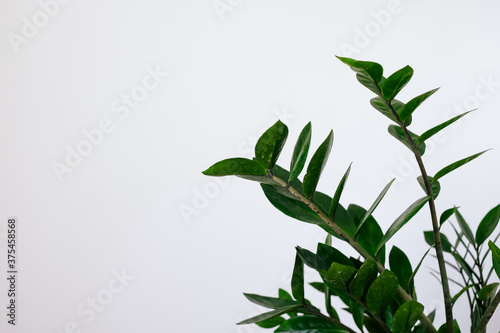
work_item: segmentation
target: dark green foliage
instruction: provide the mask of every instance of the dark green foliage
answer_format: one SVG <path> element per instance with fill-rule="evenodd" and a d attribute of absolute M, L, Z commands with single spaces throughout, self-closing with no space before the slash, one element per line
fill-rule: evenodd
<path fill-rule="evenodd" d="M 264 328 L 278 327 L 274 332 L 316 333 L 357 332 L 342 323 L 342 314 L 332 307 L 332 298 L 339 298 L 345 305 L 346 312 L 351 315 L 358 330 L 372 333 L 389 332 L 396 333 L 461 332 L 450 310 L 462 295 L 467 295 L 471 317 L 471 332 L 484 333 L 487 324 L 500 301 L 500 295 L 497 291 L 499 283 L 489 281 L 494 271 L 500 279 L 500 249 L 494 244 L 500 236 L 496 230 L 500 220 L 500 204 L 490 210 L 479 223 L 475 235 L 457 207 L 444 210 L 438 221 L 435 202 L 441 191 L 441 178 L 478 157 L 485 151 L 457 161 L 443 168 L 430 177 L 424 167 L 422 159 L 426 149 L 425 141 L 457 121 L 471 111 L 460 114 L 417 135 L 408 129 L 420 105 L 439 89 L 433 89 L 405 102 L 395 99 L 413 76 L 413 69 L 407 65 L 385 78 L 382 66 L 378 63 L 337 57 L 356 73 L 356 79 L 376 95 L 369 103 L 390 121 L 388 132 L 412 152 L 422 173 L 416 179 L 426 194 L 411 205 L 387 228 L 387 221 L 379 225 L 373 214 L 388 192 L 394 180 L 388 183 L 368 209 L 355 204 L 341 205 L 341 201 L 351 169 L 351 164 L 338 183 L 332 196 L 317 191 L 320 178 L 332 150 L 334 136 L 332 131 L 316 150 L 309 162 L 305 176 L 299 179 L 308 158 L 313 128 L 310 122 L 303 128 L 297 139 L 290 162 L 290 171 L 276 165 L 288 135 L 288 127 L 279 120 L 257 139 L 254 159 L 236 157 L 217 162 L 202 173 L 209 176 L 235 176 L 259 182 L 266 197 L 273 206 L 286 215 L 300 221 L 317 225 L 328 234 L 325 244 L 319 243 L 315 252 L 297 246 L 294 266 L 291 278 L 291 294 L 280 288 L 278 298 L 245 293 L 248 300 L 271 310 L 238 323 L 245 324 L 255 323 Z M 460 275 L 459 281 L 448 279 L 461 287 L 452 298 L 447 279 L 440 279 L 445 300 L 446 323 L 437 330 L 433 323 L 435 310 L 424 316 L 424 306 L 416 301 L 414 279 L 430 250 L 435 250 L 439 269 L 435 275 L 444 277 L 448 267 Z M 424 239 L 430 246 L 413 270 L 404 248 L 393 246 L 388 258 L 390 270 L 385 266 L 387 243 L 428 203 L 431 213 L 432 231 L 424 231 Z M 308 268 L 314 270 L 322 281 L 309 284 L 325 295 L 326 315 L 306 299 L 305 272 Z M 439 229 L 448 221 L 446 228 L 452 227 L 455 239 L 448 238 Z M 348 254 L 340 244 L 349 245 L 358 255 Z M 439 235 L 441 242 L 435 243 L 435 238 Z M 398 212 L 402 207 L 393 207 Z M 491 262 L 486 260 L 491 254 Z"/>

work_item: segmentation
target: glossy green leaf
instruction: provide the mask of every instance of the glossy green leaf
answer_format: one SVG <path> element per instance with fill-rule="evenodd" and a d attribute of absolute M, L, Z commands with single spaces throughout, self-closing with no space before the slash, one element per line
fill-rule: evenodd
<path fill-rule="evenodd" d="M 271 170 L 274 166 L 282 150 L 287 138 L 288 134 L 288 130 L 287 126 L 278 120 L 274 125 L 264 132 L 258 140 L 255 147 L 255 161 L 259 163 L 267 169 Z"/>
<path fill-rule="evenodd" d="M 497 226 L 500 219 L 500 205 L 497 206 L 490 210 L 482 220 L 479 225 L 476 232 L 476 239 L 477 245 L 481 245 L 484 241 L 488 239 L 488 238 Z"/>
<path fill-rule="evenodd" d="M 381 97 L 375 97 L 370 100 L 370 104 L 377 110 L 390 119 L 395 122 L 399 124 L 399 122 L 397 118 L 399 113 L 403 109 L 405 104 L 397 100 L 391 100 L 390 104 L 396 113 L 396 116 L 391 109 L 387 104 L 386 100 Z"/>
<path fill-rule="evenodd" d="M 456 252 L 452 252 L 452 254 L 455 259 L 463 270 L 470 280 L 473 280 L 473 271 L 469 264 L 466 261 L 461 255 Z"/>
<path fill-rule="evenodd" d="M 444 251 L 450 253 L 452 252 L 452 246 L 447 237 L 442 233 L 440 233 L 441 242 L 443 250 Z M 429 245 L 434 246 L 435 242 L 434 232 L 432 231 L 424 231 L 424 236 L 425 240 Z"/>
<path fill-rule="evenodd" d="M 310 267 L 318 271 L 326 271 L 329 269 L 330 265 L 328 262 L 327 258 L 325 258 L 321 257 L 306 249 L 297 246 L 296 249 L 297 252 L 300 256 L 305 264 Z"/>
<path fill-rule="evenodd" d="M 364 224 L 367 220 L 372 214 L 384 197 L 395 180 L 396 179 L 393 179 L 387 184 L 375 200 L 374 202 L 365 214 L 357 226 L 356 233 L 354 234 L 356 234 L 360 231 Z"/>
<path fill-rule="evenodd" d="M 423 313 L 424 309 L 423 305 L 413 300 L 410 300 L 401 305 L 396 312 L 393 317 L 393 325 L 392 332 L 394 333 L 411 332 L 411 330 L 418 320 Z"/>
<path fill-rule="evenodd" d="M 408 117 L 410 117 L 417 107 L 418 107 L 429 97 L 436 92 L 439 88 L 438 88 L 431 90 L 420 95 L 414 98 L 407 103 L 406 102 L 405 106 L 399 115 L 401 120 L 405 122 Z"/>
<path fill-rule="evenodd" d="M 454 333 L 461 333 L 460 329 L 456 320 L 454 320 L 453 323 Z M 447 331 L 446 323 L 445 323 L 439 328 L 438 333 L 446 333 Z"/>
<path fill-rule="evenodd" d="M 285 195 L 281 194 L 276 186 L 272 186 L 264 184 L 261 184 L 262 188 L 266 197 L 271 203 L 272 205 L 284 214 L 304 222 L 322 225 L 325 223 L 309 206 L 301 201 L 293 199 Z"/>
<path fill-rule="evenodd" d="M 436 199 L 440 192 L 441 187 L 439 182 L 438 181 L 434 182 L 432 182 L 432 177 L 429 177 L 429 181 L 431 182 L 431 190 L 432 194 L 431 194 L 434 199 Z M 417 179 L 418 182 L 421 187 L 424 191 L 424 193 L 428 194 L 427 191 L 425 184 L 425 183 L 422 176 L 418 176 Z"/>
<path fill-rule="evenodd" d="M 285 290 L 280 288 L 278 291 L 278 297 L 282 299 L 293 300 L 292 296 L 286 291 Z"/>
<path fill-rule="evenodd" d="M 392 272 L 388 270 L 384 270 L 375 280 L 371 285 L 368 290 L 366 298 L 366 304 L 370 311 L 376 315 L 383 313 L 395 295 L 399 285 L 396 275 Z"/>
<path fill-rule="evenodd" d="M 342 193 L 347 179 L 350 173 L 352 163 L 351 163 L 342 178 L 337 188 L 332 200 L 330 207 L 328 217 L 332 219 L 335 215 L 337 207 L 339 203 L 340 199 Z"/>
<path fill-rule="evenodd" d="M 395 273 L 400 284 L 405 290 L 409 283 L 413 270 L 410 262 L 407 256 L 402 250 L 395 246 L 393 246 L 391 251 L 389 255 L 389 264 L 391 271 Z"/>
<path fill-rule="evenodd" d="M 279 333 L 344 333 L 346 330 L 341 329 L 330 321 L 325 319 L 310 315 L 304 315 L 291 318 L 281 324 L 274 332 Z"/>
<path fill-rule="evenodd" d="M 376 220 L 371 216 L 367 218 L 367 219 L 362 227 L 358 233 L 356 237 L 358 242 L 363 248 L 366 251 L 373 257 L 377 257 L 382 265 L 385 263 L 385 245 L 377 252 L 380 239 L 383 237 L 383 232 Z M 351 204 L 348 208 L 348 212 L 354 221 L 355 225 L 359 225 L 364 216 L 366 216 L 367 210 L 355 204 Z"/>
<path fill-rule="evenodd" d="M 379 83 L 375 83 L 372 79 L 367 76 L 359 74 L 356 74 L 356 78 L 358 81 L 360 83 L 367 88 L 376 94 L 380 96 L 382 96 L 382 95 L 379 84 L 380 85 L 382 81 L 383 83 L 384 78 L 383 77 Z"/>
<path fill-rule="evenodd" d="M 316 151 L 312 158 L 308 166 L 307 172 L 304 178 L 303 183 L 303 191 L 306 197 L 311 198 L 315 191 L 321 174 L 323 170 L 331 150 L 333 143 L 333 131 L 331 131 L 328 136 L 325 140 L 319 147 Z"/>
<path fill-rule="evenodd" d="M 271 318 L 261 321 L 254 323 L 260 327 L 265 328 L 273 328 L 282 324 L 285 320 L 283 317 L 279 316 Z"/>
<path fill-rule="evenodd" d="M 460 160 L 449 165 L 437 172 L 433 178 L 433 181 L 436 181 L 444 176 L 449 173 L 469 162 L 473 160 L 486 152 L 487 150 L 481 152 Z"/>
<path fill-rule="evenodd" d="M 458 120 L 472 111 L 468 111 L 450 119 L 450 120 L 444 122 L 432 128 L 425 132 L 421 135 L 420 136 L 416 142 L 417 145 L 424 142 L 425 141 L 443 129 L 452 124 Z"/>
<path fill-rule="evenodd" d="M 351 237 L 353 237 L 356 230 L 356 226 L 351 215 L 350 214 L 342 205 L 338 204 L 337 207 L 335 214 L 334 221 L 345 233 Z"/>
<path fill-rule="evenodd" d="M 390 134 L 395 138 L 402 143 L 409 149 L 413 152 L 411 144 L 406 137 L 404 132 L 402 128 L 396 125 L 390 125 L 388 129 L 389 134 Z M 426 148 L 425 143 L 423 143 L 417 146 L 420 155 L 423 156 Z M 415 134 L 409 131 L 408 132 L 409 134 L 412 139 L 415 143 L 418 139 L 418 135 Z"/>
<path fill-rule="evenodd" d="M 352 296 L 361 301 L 365 296 L 370 286 L 376 278 L 378 274 L 378 270 L 376 262 L 373 259 L 367 258 L 363 264 L 359 269 L 349 285 L 349 290 Z"/>
<path fill-rule="evenodd" d="M 354 267 L 354 265 L 352 261 L 340 251 L 330 246 L 320 243 L 318 243 L 316 255 L 318 257 L 325 262 L 330 266 L 334 262 Z"/>
<path fill-rule="evenodd" d="M 300 305 L 301 303 L 291 300 L 281 298 L 277 298 L 265 296 L 258 295 L 254 294 L 244 293 L 244 296 L 250 301 L 261 306 L 274 309 L 282 308 L 284 307 L 296 305 Z"/>
<path fill-rule="evenodd" d="M 453 208 L 448 209 L 441 214 L 440 219 L 440 226 L 448 220 L 451 216 L 455 214 L 455 213 L 458 208 L 457 207 L 453 207 Z"/>
<path fill-rule="evenodd" d="M 465 221 L 463 217 L 458 210 L 455 210 L 455 216 L 460 227 L 465 236 L 469 241 L 471 244 L 475 245 L 475 239 L 473 234 L 470 228 L 468 223 Z"/>
<path fill-rule="evenodd" d="M 498 277 L 500 278 L 500 249 L 491 241 L 489 241 L 488 244 L 492 254 L 492 261 L 493 267 Z"/>
<path fill-rule="evenodd" d="M 292 294 L 295 299 L 300 302 L 304 302 L 304 264 L 300 256 L 297 252 L 291 281 L 291 286 Z"/>
<path fill-rule="evenodd" d="M 211 176 L 223 176 L 234 175 L 238 176 L 245 175 L 260 176 L 264 176 L 268 178 L 266 170 L 264 167 L 255 161 L 244 158 L 229 158 L 216 163 L 210 167 L 206 170 L 202 172 L 204 175 Z"/>
<path fill-rule="evenodd" d="M 452 305 L 459 299 L 461 295 L 465 293 L 469 288 L 473 287 L 473 285 L 468 285 L 466 286 L 460 290 L 457 294 L 452 297 L 451 301 Z"/>
<path fill-rule="evenodd" d="M 409 82 L 413 75 L 413 69 L 409 66 L 405 66 L 405 67 L 397 71 L 388 77 L 387 78 L 381 88 L 384 98 L 388 100 L 392 100 L 406 85 Z"/>
<path fill-rule="evenodd" d="M 420 209 L 429 201 L 429 197 L 423 197 L 416 201 L 399 216 L 393 223 L 389 228 L 381 240 L 377 248 L 377 252 L 391 239 L 394 234 L 402 228 L 413 216 L 417 214 Z"/>
<path fill-rule="evenodd" d="M 478 295 L 478 298 L 483 301 L 488 301 L 489 298 L 490 300 L 490 297 L 494 296 L 497 289 L 499 285 L 498 281 L 497 283 L 493 283 L 486 286 L 481 289 Z"/>
<path fill-rule="evenodd" d="M 297 310 L 302 305 L 289 305 L 291 306 L 287 306 L 280 308 L 264 313 L 258 315 L 240 322 L 236 324 L 239 325 L 249 324 L 253 323 L 260 322 L 271 319 L 272 318 L 279 317 L 284 314 L 291 311 Z"/>
<path fill-rule="evenodd" d="M 300 134 L 296 143 L 293 153 L 290 168 L 290 174 L 288 180 L 290 182 L 298 177 L 302 171 L 304 167 L 307 157 L 310 145 L 312 128 L 311 130 L 311 122 L 309 122 L 303 129 Z"/>
<path fill-rule="evenodd" d="M 356 273 L 358 271 L 354 267 L 350 266 L 344 265 L 334 262 L 330 267 L 324 276 L 324 280 L 336 289 L 343 291 L 347 291 L 347 287 L 350 281 Z"/>
<path fill-rule="evenodd" d="M 425 258 L 429 252 L 433 247 L 430 247 L 425 253 L 417 265 L 415 269 L 412 273 L 412 274 L 409 279 L 408 283 L 406 287 L 406 289 L 410 289 L 410 284 L 414 279 L 414 278 L 418 272 L 418 271 L 422 264 Z"/>
<path fill-rule="evenodd" d="M 346 64 L 350 66 L 353 71 L 372 80 L 373 82 L 378 83 L 382 79 L 383 69 L 381 65 L 377 63 L 373 62 L 365 61 L 359 61 L 352 59 L 344 57 L 337 57 L 337 58 Z"/>

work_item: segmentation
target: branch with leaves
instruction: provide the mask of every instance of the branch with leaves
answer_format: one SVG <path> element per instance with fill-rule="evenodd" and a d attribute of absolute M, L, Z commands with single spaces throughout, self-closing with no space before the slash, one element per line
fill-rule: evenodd
<path fill-rule="evenodd" d="M 452 311 L 453 305 L 463 293 L 468 295 L 474 332 L 483 332 L 500 300 L 500 296 L 496 291 L 499 283 L 487 284 L 493 268 L 500 278 L 500 250 L 490 241 L 489 248 L 481 259 L 480 246 L 493 233 L 500 217 L 500 205 L 489 212 L 478 228 L 475 239 L 456 207 L 445 211 L 439 221 L 434 202 L 440 193 L 439 179 L 484 153 L 475 154 L 446 166 L 432 176 L 428 175 L 422 160 L 426 140 L 467 114 L 462 114 L 432 128 L 418 136 L 409 130 L 413 112 L 438 89 L 421 94 L 405 104 L 395 98 L 413 76 L 413 69 L 407 66 L 385 78 L 381 64 L 338 57 L 355 71 L 358 81 L 377 95 L 370 102 L 372 106 L 395 123 L 389 126 L 388 132 L 413 152 L 422 174 L 416 179 L 426 194 L 403 211 L 384 233 L 372 214 L 385 196 L 394 180 L 387 184 L 368 209 L 352 204 L 345 209 L 340 200 L 351 170 L 349 166 L 331 197 L 316 190 L 333 145 L 333 130 L 311 157 L 302 181 L 298 179 L 305 167 L 310 147 L 312 127 L 309 122 L 301 132 L 296 143 L 288 171 L 276 164 L 288 136 L 288 127 L 279 120 L 257 140 L 254 159 L 232 158 L 218 162 L 202 173 L 211 176 L 236 176 L 261 183 L 265 195 L 272 205 L 285 214 L 301 221 L 317 225 L 327 232 L 327 242 L 319 244 L 315 253 L 298 246 L 291 284 L 292 296 L 280 288 L 279 297 L 274 298 L 250 294 L 244 294 L 250 301 L 273 310 L 238 323 L 243 324 L 255 323 L 266 328 L 278 327 L 275 332 L 356 332 L 344 324 L 331 304 L 331 297 L 340 297 L 360 331 L 377 332 L 438 332 L 433 324 L 434 311 L 424 315 L 424 306 L 416 301 L 414 278 L 429 250 L 414 269 L 403 250 L 393 246 L 389 254 L 389 267 L 385 267 L 387 242 L 427 204 L 430 210 L 432 230 L 424 233 L 426 241 L 435 248 L 446 313 L 446 322 L 439 328 L 439 332 L 458 332 L 459 328 Z M 304 264 L 318 272 L 322 282 L 311 282 L 312 286 L 325 294 L 326 315 L 307 300 L 304 291 Z M 457 232 L 457 242 L 454 247 L 440 231 L 441 225 L 455 214 L 462 233 Z M 463 289 L 453 298 L 450 293 L 447 263 L 461 274 L 464 281 Z M 350 245 L 360 256 L 356 258 L 346 256 L 332 245 L 332 236 Z M 488 274 L 483 274 L 485 258 L 491 252 L 493 267 Z M 464 245 L 466 253 L 473 262 L 472 267 L 458 250 L 461 241 Z M 455 264 L 445 261 L 445 252 L 453 257 Z M 469 243 L 464 243 L 463 234 Z"/>

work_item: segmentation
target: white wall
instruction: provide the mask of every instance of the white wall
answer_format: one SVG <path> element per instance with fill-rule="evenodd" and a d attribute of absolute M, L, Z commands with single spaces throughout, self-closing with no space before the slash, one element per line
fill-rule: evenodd
<path fill-rule="evenodd" d="M 287 289 L 296 245 L 312 249 L 325 235 L 320 229 L 285 217 L 268 203 L 256 184 L 233 178 L 217 180 L 201 175 L 201 171 L 222 158 L 238 156 L 251 157 L 251 148 L 260 132 L 280 117 L 290 128 L 290 140 L 279 163 L 287 167 L 297 134 L 309 120 L 313 123 L 313 146 L 317 146 L 333 127 L 336 143 L 318 189 L 331 194 L 350 161 L 354 164 L 342 203 L 368 206 L 394 174 L 399 180 L 374 214 L 384 229 L 414 200 L 423 194 L 414 180 L 418 170 L 408 157 L 410 152 L 386 133 L 389 122 L 368 105 L 372 94 L 356 82 L 353 72 L 333 56 L 342 55 L 382 63 L 388 74 L 408 64 L 416 71 L 413 79 L 400 96 L 403 101 L 436 87 L 443 87 L 416 112 L 413 129 L 417 134 L 469 108 L 480 108 L 429 148 L 426 161 L 431 174 L 447 164 L 487 148 L 495 149 L 441 181 L 443 189 L 437 203 L 439 212 L 456 204 L 475 228 L 486 212 L 500 202 L 500 136 L 500 84 L 499 3 L 491 1 L 283 1 L 208 0 L 204 1 L 5 1 L 0 6 L 0 113 L 0 176 L 1 259 L 6 257 L 6 218 L 16 215 L 19 225 L 17 331 L 49 333 L 72 332 L 265 332 L 256 326 L 236 327 L 234 323 L 262 311 L 242 297 L 242 291 L 271 295 L 280 287 Z M 415 266 L 426 248 L 421 231 L 431 229 L 426 208 L 390 242 L 407 251 Z M 419 300 L 429 309 L 437 307 L 439 323 L 445 321 L 438 282 L 429 275 L 427 267 L 437 267 L 430 258 L 417 278 Z M 461 301 L 454 310 L 467 332 L 467 303 Z M 7 281 L 0 282 L 0 304 L 7 304 Z M 313 290 L 307 290 L 308 297 L 319 304 L 323 298 Z M 14 331 L 2 313 L 1 331 Z M 495 316 L 490 332 L 500 330 L 500 316 Z M 69 156 L 72 149 L 88 155 L 81 157 Z M 312 271 L 307 271 L 310 281 L 319 280 Z M 93 136 L 94 144 L 86 141 L 85 131 Z M 1 270 L 6 271 L 5 259 L 0 260 Z M 121 283 L 115 275 L 127 275 Z M 94 309 L 91 298 L 98 299 Z"/>

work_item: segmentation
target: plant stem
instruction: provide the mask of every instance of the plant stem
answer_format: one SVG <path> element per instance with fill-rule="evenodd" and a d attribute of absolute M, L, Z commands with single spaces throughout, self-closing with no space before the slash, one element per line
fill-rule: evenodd
<path fill-rule="evenodd" d="M 306 204 L 310 208 L 339 236 L 342 238 L 365 259 L 369 258 L 374 260 L 377 264 L 378 271 L 382 272 L 386 269 L 379 261 L 377 258 L 373 258 L 370 254 L 365 251 L 362 246 L 348 235 L 331 219 L 316 206 L 314 202 L 305 197 L 284 180 L 273 175 L 270 175 L 272 179 L 285 188 L 299 200 Z M 437 333 L 437 331 L 428 317 L 423 313 L 419 319 L 423 326 L 426 328 L 427 332 Z M 397 295 L 406 302 L 414 299 L 400 286 L 398 286 Z"/>
<path fill-rule="evenodd" d="M 483 333 L 486 331 L 486 327 L 493 314 L 500 302 L 500 292 L 497 292 L 497 293 L 484 313 L 484 314 L 481 320 L 475 330 L 474 333 Z"/>
<path fill-rule="evenodd" d="M 391 104 L 390 101 L 386 100 L 386 104 L 393 114 L 404 133 L 406 138 L 410 144 L 420 170 L 425 185 L 426 193 L 430 198 L 428 202 L 430 211 L 433 229 L 435 244 L 436 254 L 440 271 L 445 308 L 447 333 L 454 333 L 453 321 L 453 317 L 451 297 L 442 244 L 434 199 L 432 195 L 432 187 L 418 148 L 410 135 L 408 130 L 405 124 L 399 117 L 397 113 Z"/>

